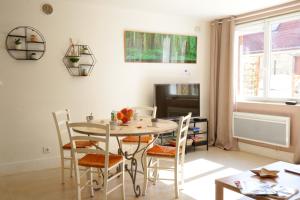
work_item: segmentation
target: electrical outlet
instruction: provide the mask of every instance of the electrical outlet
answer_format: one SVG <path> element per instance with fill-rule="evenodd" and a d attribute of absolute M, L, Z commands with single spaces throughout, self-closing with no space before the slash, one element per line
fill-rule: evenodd
<path fill-rule="evenodd" d="M 51 151 L 50 147 L 43 147 L 42 150 L 44 154 L 47 154 L 51 152 Z"/>

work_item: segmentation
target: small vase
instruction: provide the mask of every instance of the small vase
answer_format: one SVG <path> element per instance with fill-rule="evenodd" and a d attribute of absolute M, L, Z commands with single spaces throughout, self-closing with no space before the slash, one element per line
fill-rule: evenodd
<path fill-rule="evenodd" d="M 79 67 L 79 63 L 77 62 L 73 62 L 72 65 L 74 67 Z"/>
<path fill-rule="evenodd" d="M 37 41 L 37 36 L 33 34 L 30 36 L 30 41 L 33 42 L 37 42 L 38 40 Z"/>
<path fill-rule="evenodd" d="M 15 44 L 15 49 L 19 49 L 17 50 L 21 49 L 21 44 Z"/>
<path fill-rule="evenodd" d="M 88 69 L 83 69 L 82 72 L 83 77 L 84 76 L 88 76 Z"/>

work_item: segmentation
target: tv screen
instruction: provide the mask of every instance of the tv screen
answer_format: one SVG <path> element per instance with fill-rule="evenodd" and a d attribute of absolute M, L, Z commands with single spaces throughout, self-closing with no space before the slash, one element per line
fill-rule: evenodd
<path fill-rule="evenodd" d="M 186 115 L 190 112 L 192 112 L 192 116 L 197 117 L 195 116 L 200 116 L 200 84 L 196 83 L 197 84 L 155 84 L 154 86 L 155 94 L 155 98 L 154 102 L 157 107 L 157 118 L 174 118 Z"/>

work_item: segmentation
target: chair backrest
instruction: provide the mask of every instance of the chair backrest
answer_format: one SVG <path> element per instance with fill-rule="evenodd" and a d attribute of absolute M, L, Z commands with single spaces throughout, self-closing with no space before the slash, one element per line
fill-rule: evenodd
<path fill-rule="evenodd" d="M 141 106 L 139 107 L 132 107 L 133 110 L 135 110 L 133 111 L 138 113 L 148 114 L 152 117 L 150 118 L 156 118 L 157 108 L 156 106 L 151 107 L 147 106 L 143 107 Z"/>
<path fill-rule="evenodd" d="M 75 162 L 75 166 L 78 166 L 78 158 L 77 153 L 84 153 L 89 154 L 87 153 L 96 154 L 105 154 L 105 165 L 106 169 L 108 169 L 109 159 L 109 146 L 110 130 L 110 126 L 109 124 L 105 125 L 90 123 L 74 123 L 66 122 L 71 143 L 71 147 Z M 74 141 L 81 141 L 79 140 L 90 141 L 101 142 L 105 144 L 104 151 L 100 149 L 82 148 L 76 148 L 76 142 Z M 79 135 L 75 135 L 72 129 L 74 128 L 97 129 L 104 130 L 105 134 L 105 137 L 97 136 L 93 136 L 81 134 Z"/>
<path fill-rule="evenodd" d="M 192 113 L 190 113 L 186 116 L 182 117 L 181 116 L 179 121 L 178 128 L 176 138 L 176 156 L 179 156 L 180 154 L 180 149 L 182 152 L 183 157 L 185 153 L 186 142 L 188 131 L 190 123 L 190 121 Z"/>
<path fill-rule="evenodd" d="M 65 122 L 70 121 L 70 111 L 67 109 L 64 110 L 56 111 L 57 112 L 52 112 L 53 117 L 55 124 L 58 137 L 60 148 L 62 148 L 64 144 L 62 137 L 65 133 L 66 137 L 68 134 L 68 129 Z M 71 141 L 69 141 L 65 143 L 69 143 Z"/>

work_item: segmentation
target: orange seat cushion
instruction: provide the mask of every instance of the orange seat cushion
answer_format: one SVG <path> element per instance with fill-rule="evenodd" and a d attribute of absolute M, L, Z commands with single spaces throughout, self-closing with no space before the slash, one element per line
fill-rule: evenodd
<path fill-rule="evenodd" d="M 139 141 L 139 136 L 128 136 L 124 138 L 123 137 L 122 142 L 127 143 L 138 143 Z M 145 135 L 140 137 L 140 142 L 143 143 L 148 143 L 152 141 L 153 137 L 150 135 Z"/>
<path fill-rule="evenodd" d="M 105 159 L 105 155 L 103 154 L 88 154 L 78 160 L 78 165 L 87 167 L 104 168 Z M 119 163 L 123 160 L 123 157 L 121 155 L 111 154 L 109 156 L 109 167 L 113 166 Z"/>
<path fill-rule="evenodd" d="M 164 146 L 156 145 L 151 148 L 147 150 L 147 155 L 151 156 L 168 157 L 175 157 L 176 153 L 176 148 L 174 147 L 168 146 Z"/>
<path fill-rule="evenodd" d="M 74 142 L 76 143 L 76 148 L 85 148 L 90 147 L 97 144 L 97 142 L 93 141 L 78 141 Z M 68 143 L 64 145 L 63 148 L 64 149 L 71 149 L 71 143 Z"/>

